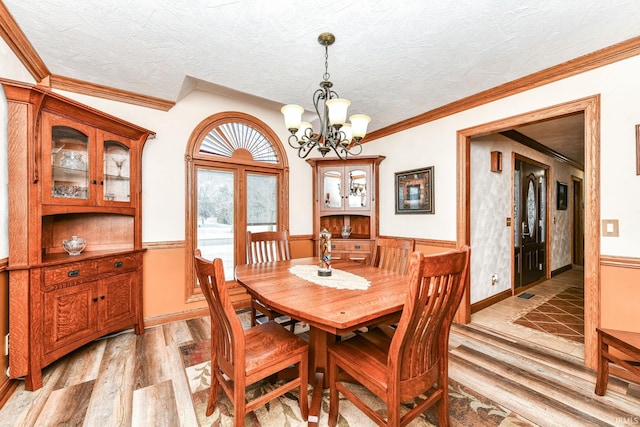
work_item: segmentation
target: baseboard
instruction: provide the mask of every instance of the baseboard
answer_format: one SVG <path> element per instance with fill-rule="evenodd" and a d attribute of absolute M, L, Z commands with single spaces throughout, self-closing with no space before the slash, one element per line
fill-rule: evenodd
<path fill-rule="evenodd" d="M 10 378 L 5 377 L 3 382 L 0 385 L 0 407 L 1 409 L 14 392 L 19 384 L 19 380 L 8 379 Z"/>
<path fill-rule="evenodd" d="M 573 264 L 569 264 L 552 271 L 551 273 L 551 277 L 553 277 L 560 274 L 570 270 L 573 268 L 572 265 Z"/>
<path fill-rule="evenodd" d="M 471 305 L 471 314 L 472 314 L 490 306 L 507 298 L 509 298 L 512 294 L 510 289 L 501 292 L 497 294 L 475 303 Z"/>
<path fill-rule="evenodd" d="M 209 315 L 209 311 L 207 307 L 191 310 L 152 317 L 144 319 L 144 324 L 146 328 L 152 327 L 176 321 L 188 320 L 197 318 Z"/>

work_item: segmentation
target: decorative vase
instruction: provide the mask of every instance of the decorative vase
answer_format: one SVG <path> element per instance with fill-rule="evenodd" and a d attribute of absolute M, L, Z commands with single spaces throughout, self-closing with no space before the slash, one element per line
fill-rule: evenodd
<path fill-rule="evenodd" d="M 70 255 L 75 256 L 80 254 L 86 247 L 86 243 L 85 239 L 76 236 L 72 236 L 71 240 L 63 240 L 62 243 L 64 250 Z"/>
<path fill-rule="evenodd" d="M 318 272 L 318 276 L 326 277 L 331 276 L 331 234 L 328 230 L 324 229 L 319 233 L 319 246 L 318 255 L 319 259 Z"/>

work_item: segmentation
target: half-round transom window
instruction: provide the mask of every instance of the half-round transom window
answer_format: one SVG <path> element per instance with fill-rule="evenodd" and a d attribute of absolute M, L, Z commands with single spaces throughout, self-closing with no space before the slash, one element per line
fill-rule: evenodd
<path fill-rule="evenodd" d="M 236 122 L 228 122 L 215 127 L 206 135 L 201 144 L 199 152 L 201 154 L 222 156 L 228 158 L 241 158 L 261 162 L 277 164 L 278 160 L 277 154 L 269 140 L 258 130 L 244 123 Z"/>

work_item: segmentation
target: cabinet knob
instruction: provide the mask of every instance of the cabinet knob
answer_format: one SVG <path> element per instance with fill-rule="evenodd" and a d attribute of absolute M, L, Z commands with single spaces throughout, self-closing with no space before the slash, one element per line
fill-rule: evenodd
<path fill-rule="evenodd" d="M 101 180 L 100 183 L 100 185 L 104 185 L 104 181 Z"/>
<path fill-rule="evenodd" d="M 94 302 L 97 302 L 99 300 L 97 299 L 99 298 L 96 297 L 92 298 L 93 303 Z"/>
<path fill-rule="evenodd" d="M 80 270 L 70 270 L 72 271 L 68 271 L 68 277 L 76 277 L 80 275 Z"/>
<path fill-rule="evenodd" d="M 114 268 L 119 268 L 123 267 L 123 263 L 122 261 L 118 261 L 114 263 Z"/>
<path fill-rule="evenodd" d="M 103 295 L 99 297 L 101 298 L 99 299 L 104 300 L 105 298 L 105 296 Z"/>
<path fill-rule="evenodd" d="M 96 180 L 92 180 L 91 183 L 93 184 L 97 184 L 97 181 Z"/>

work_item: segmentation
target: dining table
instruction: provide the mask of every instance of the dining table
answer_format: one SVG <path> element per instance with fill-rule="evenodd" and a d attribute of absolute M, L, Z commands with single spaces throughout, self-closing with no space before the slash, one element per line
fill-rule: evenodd
<path fill-rule="evenodd" d="M 318 275 L 318 257 L 311 257 L 272 262 L 236 266 L 235 276 L 238 283 L 245 287 L 251 296 L 275 311 L 309 325 L 309 382 L 313 388 L 309 414 L 309 425 L 317 425 L 319 415 L 323 389 L 327 387 L 328 346 L 341 337 L 370 325 L 397 322 L 401 313 L 408 289 L 408 277 L 394 272 L 384 270 L 368 264 L 349 260 L 338 260 L 331 263 L 332 276 L 324 277 Z"/>

